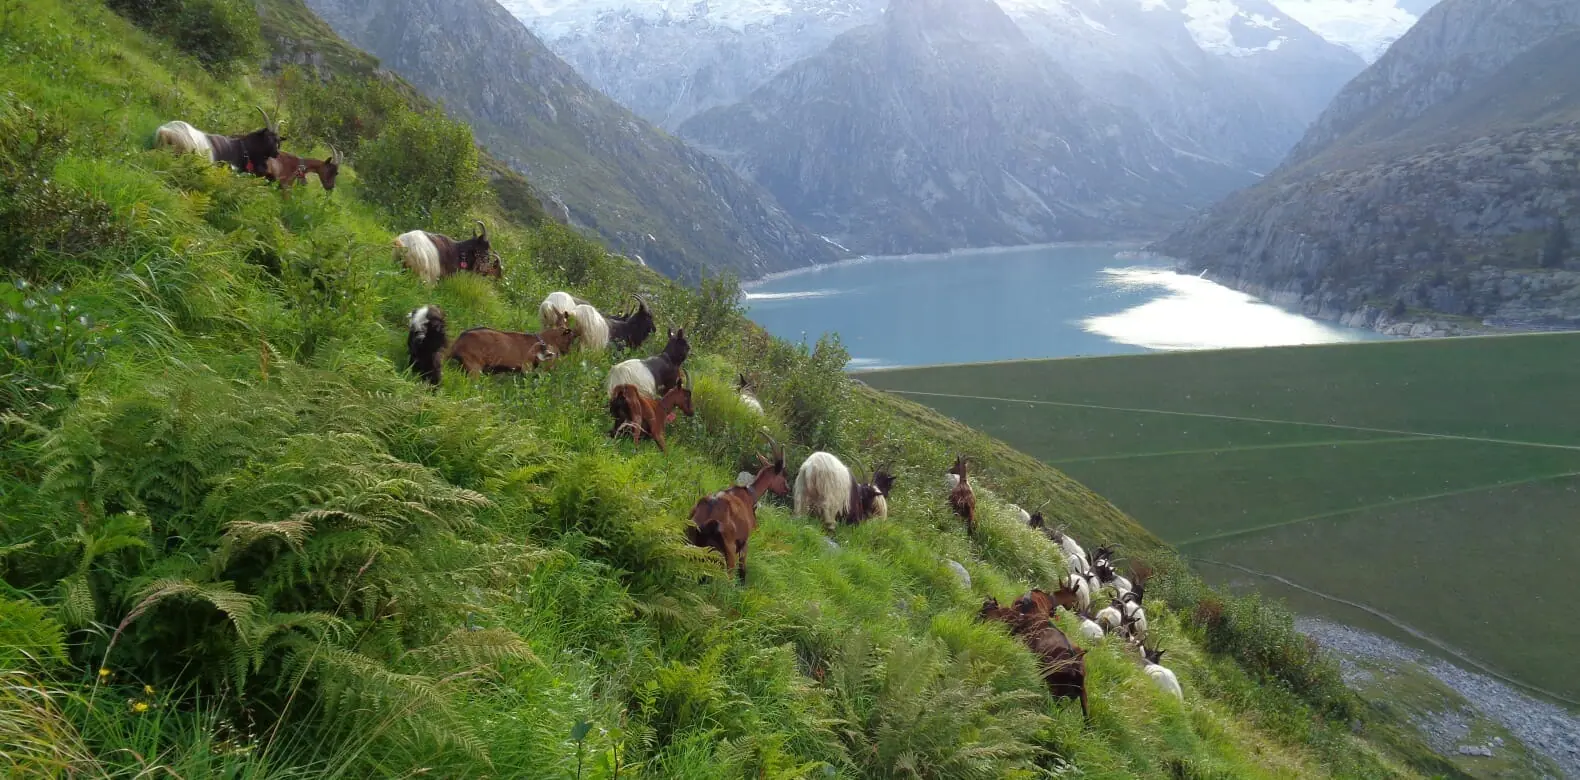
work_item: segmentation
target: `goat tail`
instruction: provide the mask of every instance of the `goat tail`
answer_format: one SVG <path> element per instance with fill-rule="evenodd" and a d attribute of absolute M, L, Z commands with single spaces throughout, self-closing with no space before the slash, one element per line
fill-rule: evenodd
<path fill-rule="evenodd" d="M 597 309 L 589 304 L 579 304 L 572 310 L 573 326 L 583 347 L 591 351 L 601 351 L 606 348 L 609 340 L 609 326 L 607 321 Z"/>
<path fill-rule="evenodd" d="M 155 148 L 169 148 L 179 153 L 196 153 L 204 155 L 209 161 L 213 162 L 213 150 L 206 134 L 184 121 L 176 120 L 161 125 L 155 132 L 154 142 Z"/>
<path fill-rule="evenodd" d="M 421 230 L 414 230 L 401 234 L 394 239 L 393 247 L 395 260 L 407 267 L 424 282 L 430 284 L 438 280 L 441 274 L 441 270 L 437 248 L 427 233 Z"/>
<path fill-rule="evenodd" d="M 797 474 L 794 490 L 794 510 L 797 515 L 818 516 L 826 529 L 832 530 L 838 516 L 848 510 L 854 480 L 848 468 L 834 456 L 825 452 L 815 452 L 804 461 Z"/>

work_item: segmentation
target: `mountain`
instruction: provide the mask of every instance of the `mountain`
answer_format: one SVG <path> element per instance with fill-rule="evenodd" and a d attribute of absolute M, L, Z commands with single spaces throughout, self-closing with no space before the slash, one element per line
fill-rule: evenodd
<path fill-rule="evenodd" d="M 1045 53 L 1086 88 L 1136 110 L 1172 145 L 1253 171 L 1271 170 L 1338 89 L 1365 66 L 1358 56 L 1324 39 L 1263 0 L 1004 0 L 998 5 Z M 882 22 L 885 0 L 713 0 L 694 4 L 663 0 L 504 0 L 504 4 L 595 85 L 643 116 L 671 130 L 707 109 L 738 103 L 784 69 L 825 49 L 836 37 L 858 27 Z"/>
<path fill-rule="evenodd" d="M 527 175 L 540 190 L 566 206 L 572 223 L 595 230 L 613 249 L 635 257 L 670 276 L 692 280 L 704 272 L 728 269 L 747 277 L 838 259 L 833 247 L 794 222 L 763 190 L 719 163 L 637 117 L 590 86 L 493 0 L 309 0 L 308 5 L 342 36 L 380 58 L 385 65 L 470 122 L 480 142 Z"/>
<path fill-rule="evenodd" d="M 1279 170 L 1255 186 L 1231 196 L 1154 248 L 1213 278 L 1314 315 L 1395 332 L 1422 335 L 1485 327 L 1569 327 L 1580 323 L 1580 262 L 1574 237 L 1580 236 L 1580 29 L 1580 4 L 1568 0 L 1444 0 L 1334 100 Z"/>
<path fill-rule="evenodd" d="M 789 68 L 737 105 L 713 109 L 684 122 L 679 132 L 765 186 L 792 214 L 856 251 L 880 253 L 930 252 L 965 247 L 1146 235 L 1251 177 L 1248 173 L 1169 144 L 1131 112 L 1096 99 L 1051 61 L 998 6 L 984 0 L 895 0 L 880 23 L 843 33 L 828 49 Z"/>
<path fill-rule="evenodd" d="M 1391 44 L 1409 30 L 1420 17 L 1436 4 L 1439 0 L 1271 0 L 1279 9 L 1331 42 L 1346 47 L 1369 62 L 1375 61 Z"/>

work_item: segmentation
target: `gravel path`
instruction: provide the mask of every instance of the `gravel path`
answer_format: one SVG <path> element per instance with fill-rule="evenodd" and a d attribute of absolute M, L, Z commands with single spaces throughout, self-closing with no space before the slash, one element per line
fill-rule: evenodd
<path fill-rule="evenodd" d="M 1299 617 L 1296 626 L 1325 647 L 1343 656 L 1418 664 L 1438 680 L 1460 694 L 1487 718 L 1500 724 L 1529 747 L 1553 760 L 1568 778 L 1580 778 L 1580 717 L 1558 706 L 1539 700 L 1487 676 L 1466 671 L 1450 663 L 1366 631 L 1311 617 Z M 1445 713 L 1440 722 L 1421 724 L 1434 748 L 1444 752 L 1458 751 L 1470 724 L 1459 722 L 1453 713 Z M 1351 665 L 1345 673 L 1357 671 Z"/>

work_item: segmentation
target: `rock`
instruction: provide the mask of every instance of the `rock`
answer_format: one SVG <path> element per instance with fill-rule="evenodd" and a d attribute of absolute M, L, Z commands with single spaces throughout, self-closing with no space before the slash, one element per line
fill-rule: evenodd
<path fill-rule="evenodd" d="M 972 582 L 970 575 L 963 565 L 953 560 L 947 560 L 946 564 L 955 575 L 963 587 L 969 590 L 971 588 Z"/>
<path fill-rule="evenodd" d="M 1462 745 L 1458 747 L 1458 753 L 1462 755 L 1472 756 L 1493 757 L 1492 747 L 1483 745 L 1479 746 Z"/>

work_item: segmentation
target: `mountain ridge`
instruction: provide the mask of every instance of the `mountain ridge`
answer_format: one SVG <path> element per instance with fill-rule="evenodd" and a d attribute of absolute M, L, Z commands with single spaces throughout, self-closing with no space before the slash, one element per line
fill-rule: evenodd
<path fill-rule="evenodd" d="M 1152 248 L 1179 259 L 1183 267 L 1307 314 L 1404 335 L 1438 335 L 1508 328 L 1580 326 L 1580 265 L 1571 236 L 1580 235 L 1580 82 L 1580 6 L 1552 0 L 1445 0 L 1340 96 L 1283 167 L 1257 185 L 1230 196 Z M 1518 39 L 1514 54 L 1497 46 Z"/>
<path fill-rule="evenodd" d="M 840 252 L 792 220 L 765 192 L 720 164 L 643 121 L 592 88 L 511 15 L 491 0 L 309 0 L 308 5 L 344 37 L 383 60 L 383 64 L 471 121 L 481 142 L 531 178 L 537 187 L 566 204 L 572 222 L 595 231 L 616 249 L 677 278 L 690 279 L 728 269 L 745 278 L 839 259 Z"/>

